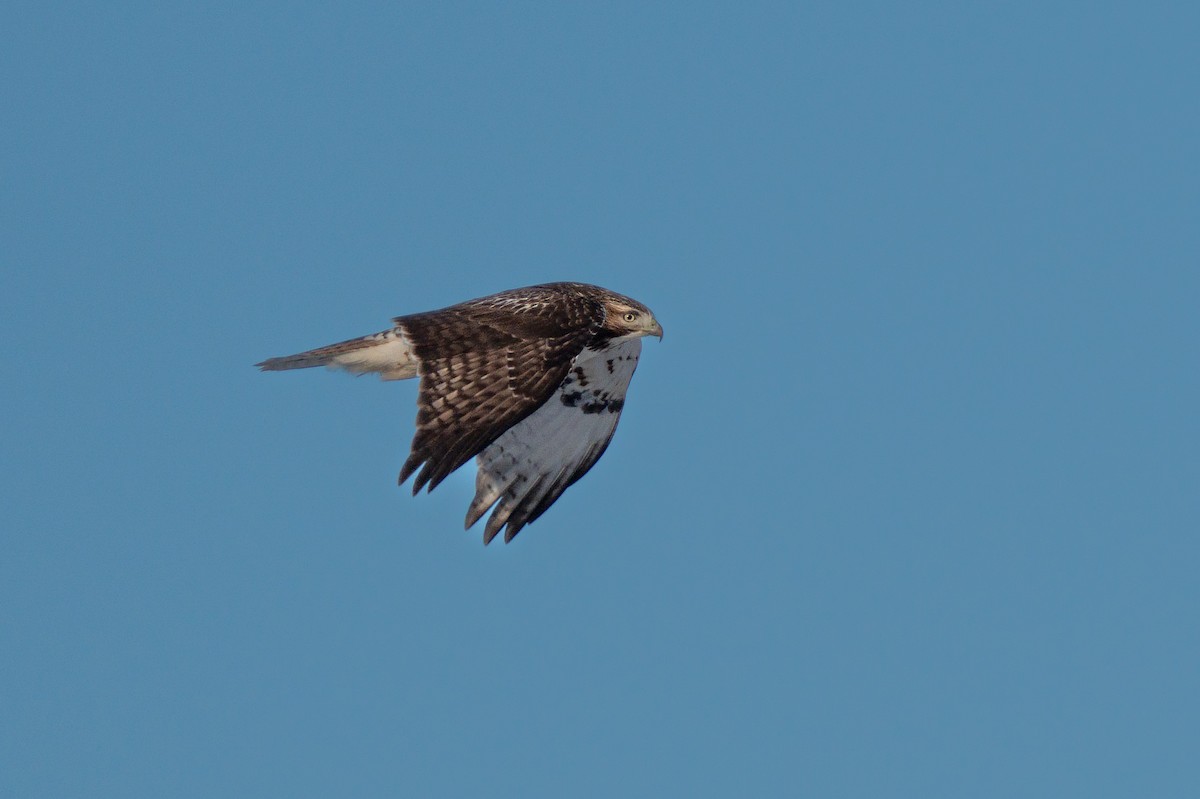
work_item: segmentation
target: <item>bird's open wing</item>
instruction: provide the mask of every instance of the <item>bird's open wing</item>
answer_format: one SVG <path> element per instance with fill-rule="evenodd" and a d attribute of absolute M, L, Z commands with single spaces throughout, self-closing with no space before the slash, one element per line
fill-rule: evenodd
<path fill-rule="evenodd" d="M 465 518 L 468 529 L 495 504 L 496 508 L 485 526 L 484 543 L 488 543 L 506 525 L 505 542 L 509 541 L 525 526 L 546 511 L 570 485 L 582 477 L 601 457 L 615 432 L 628 385 L 635 370 L 642 345 L 639 338 L 614 345 L 573 364 L 555 392 L 539 408 L 497 438 L 478 455 L 477 492 Z"/>

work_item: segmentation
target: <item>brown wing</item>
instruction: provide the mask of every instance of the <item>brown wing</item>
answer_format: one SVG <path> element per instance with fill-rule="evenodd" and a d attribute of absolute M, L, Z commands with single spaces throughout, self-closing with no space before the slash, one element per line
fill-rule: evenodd
<path fill-rule="evenodd" d="M 427 485 L 429 490 L 537 409 L 559 388 L 576 356 L 592 340 L 604 319 L 603 306 L 594 298 L 548 286 L 507 292 L 437 311 L 398 318 L 397 322 L 412 343 L 420 365 L 417 426 L 410 455 L 399 474 L 400 484 L 420 468 L 413 485 L 414 495 Z"/>

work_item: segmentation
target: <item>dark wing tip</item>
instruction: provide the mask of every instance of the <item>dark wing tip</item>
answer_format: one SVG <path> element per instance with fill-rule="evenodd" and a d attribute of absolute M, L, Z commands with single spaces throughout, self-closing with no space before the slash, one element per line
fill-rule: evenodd
<path fill-rule="evenodd" d="M 504 540 L 506 544 L 511 542 L 524 526 L 523 523 L 514 524 L 510 522 L 507 526 L 505 532 Z"/>
<path fill-rule="evenodd" d="M 503 539 L 505 544 L 509 544 L 519 532 L 523 528 L 524 524 L 517 524 L 509 523 L 502 526 L 505 532 Z M 499 533 L 501 526 L 494 529 L 485 529 L 483 536 L 483 542 L 486 547 Z"/>
<path fill-rule="evenodd" d="M 444 463 L 440 466 L 425 454 L 412 453 L 406 461 L 399 474 L 398 484 L 403 485 L 413 473 L 420 469 L 413 481 L 412 493 L 415 497 L 424 487 L 430 492 L 439 485 L 452 470 L 446 471 Z"/>
<path fill-rule="evenodd" d="M 423 463 L 423 458 L 416 453 L 411 453 L 403 465 L 398 477 L 398 485 L 403 485 L 413 473 Z M 419 479 L 414 482 L 413 495 L 415 496 L 420 490 Z"/>

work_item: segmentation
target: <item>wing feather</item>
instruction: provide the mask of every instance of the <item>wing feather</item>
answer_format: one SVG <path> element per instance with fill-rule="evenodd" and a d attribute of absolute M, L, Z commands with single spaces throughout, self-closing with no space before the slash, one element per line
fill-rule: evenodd
<path fill-rule="evenodd" d="M 637 364 L 641 343 L 635 339 L 617 343 L 599 352 L 589 351 L 574 363 L 554 394 L 531 414 L 496 439 L 478 455 L 477 491 L 465 521 L 468 528 L 495 506 L 483 532 L 486 544 L 504 528 L 506 542 L 545 512 L 568 487 L 585 475 L 604 453 L 617 427 L 627 388 Z"/>
<path fill-rule="evenodd" d="M 417 427 L 410 454 L 400 472 L 399 483 L 416 473 L 412 493 L 436 487 L 442 480 L 544 404 L 560 385 L 574 361 L 604 322 L 604 307 L 594 298 L 553 289 L 536 287 L 472 301 L 438 311 L 401 317 L 395 321 L 411 342 L 420 364 Z"/>

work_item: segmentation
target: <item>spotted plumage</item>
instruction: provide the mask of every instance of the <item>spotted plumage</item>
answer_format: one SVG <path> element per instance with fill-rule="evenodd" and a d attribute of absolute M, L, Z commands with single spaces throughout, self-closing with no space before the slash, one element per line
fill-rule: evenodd
<path fill-rule="evenodd" d="M 467 513 L 466 528 L 494 508 L 484 530 L 486 544 L 503 529 L 506 542 L 545 511 L 598 461 L 615 431 L 645 335 L 662 336 L 662 329 L 648 308 L 637 301 L 596 286 L 577 283 L 554 283 L 506 291 L 439 310 L 395 318 L 393 328 L 380 333 L 257 364 L 264 372 L 325 365 L 358 374 L 377 373 L 386 380 L 420 377 L 416 431 L 398 482 L 413 478 L 413 493 L 433 488 L 473 457 L 478 463 L 476 495 Z"/>

